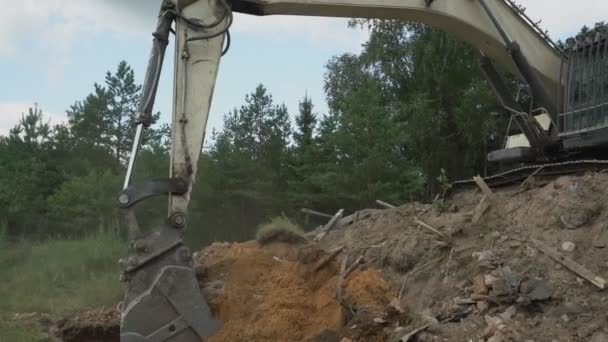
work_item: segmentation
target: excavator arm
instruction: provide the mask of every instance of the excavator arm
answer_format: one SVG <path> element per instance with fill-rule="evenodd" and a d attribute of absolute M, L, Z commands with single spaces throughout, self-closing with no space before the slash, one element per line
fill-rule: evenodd
<path fill-rule="evenodd" d="M 188 219 L 188 204 L 195 179 L 223 47 L 235 12 L 257 15 L 272 15 L 276 14 L 336 17 L 354 17 L 407 20 L 419 22 L 448 31 L 477 48 L 485 58 L 503 65 L 528 82 L 537 101 L 548 108 L 556 107 L 560 84 L 561 56 L 542 33 L 527 21 L 508 0 L 163 0 L 160 10 L 137 119 L 138 124 L 123 189 L 118 198 L 118 205 L 122 210 L 131 240 L 127 256 L 120 261 L 127 288 L 121 319 L 121 340 L 130 342 L 151 341 L 201 341 L 212 335 L 220 325 L 214 320 L 202 295 L 192 267 L 191 253 L 184 243 L 183 238 Z M 131 184 L 143 130 L 151 124 L 151 115 L 166 48 L 172 31 L 176 39 L 170 176 L 166 179 L 156 179 L 137 184 Z M 136 204 L 147 198 L 166 194 L 170 200 L 166 222 L 158 228 L 140 230 L 133 209 Z M 504 92 L 505 87 L 499 85 L 494 89 L 503 89 L 503 94 L 499 94 L 505 105 L 512 103 Z"/>

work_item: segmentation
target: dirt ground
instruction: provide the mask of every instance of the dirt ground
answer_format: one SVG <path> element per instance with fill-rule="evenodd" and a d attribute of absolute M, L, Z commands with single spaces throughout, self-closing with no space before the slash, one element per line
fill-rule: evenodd
<path fill-rule="evenodd" d="M 214 244 L 199 252 L 195 259 L 200 283 L 214 313 L 223 323 L 222 329 L 210 341 L 395 341 L 413 330 L 425 328 L 405 341 L 586 341 L 597 342 L 608 341 L 608 293 L 540 251 L 538 240 L 555 252 L 578 263 L 597 276 L 605 279 L 608 274 L 608 211 L 604 204 L 607 196 L 608 174 L 592 173 L 586 175 L 531 182 L 525 187 L 497 189 L 488 201 L 488 208 L 476 223 L 472 222 L 483 193 L 475 189 L 454 194 L 443 212 L 432 206 L 415 203 L 374 213 L 371 217 L 331 232 L 318 243 L 310 242 L 300 244 L 274 243 L 260 247 L 256 241 L 239 244 Z M 363 262 L 340 283 L 342 262 L 348 270 L 358 258 Z M 344 247 L 325 267 L 317 267 L 335 250 Z M 82 339 L 63 339 L 67 341 L 98 341 Z"/>

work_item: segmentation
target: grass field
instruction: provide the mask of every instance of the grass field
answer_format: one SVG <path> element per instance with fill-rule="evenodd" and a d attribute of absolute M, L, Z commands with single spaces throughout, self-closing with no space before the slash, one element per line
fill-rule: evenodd
<path fill-rule="evenodd" d="M 80 240 L 51 240 L 39 243 L 23 242 L 10 243 L 0 239 L 0 341 L 14 342 L 47 341 L 46 331 L 51 321 L 77 312 L 102 306 L 115 305 L 121 299 L 122 293 L 117 260 L 125 254 L 126 244 L 113 234 L 100 234 L 94 237 Z"/>

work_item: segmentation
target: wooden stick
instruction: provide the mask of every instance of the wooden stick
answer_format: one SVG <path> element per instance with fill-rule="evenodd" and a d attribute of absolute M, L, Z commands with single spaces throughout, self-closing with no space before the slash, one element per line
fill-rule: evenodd
<path fill-rule="evenodd" d="M 353 214 L 342 218 L 337 222 L 335 229 L 342 228 L 350 225 L 358 221 L 358 220 L 362 220 L 367 218 L 369 217 L 374 213 L 378 211 L 382 211 L 379 209 L 364 209 Z"/>
<path fill-rule="evenodd" d="M 489 197 L 491 197 L 493 194 L 492 190 L 490 188 L 487 184 L 483 179 L 482 177 L 478 176 L 474 177 L 474 179 L 475 182 L 483 193 Z"/>
<path fill-rule="evenodd" d="M 442 256 L 427 263 L 419 267 L 418 267 L 407 274 L 406 275 L 399 290 L 398 299 L 401 299 L 404 290 L 410 277 L 430 266 L 442 260 L 444 257 Z"/>
<path fill-rule="evenodd" d="M 336 224 L 340 218 L 342 218 L 344 211 L 344 209 L 340 209 L 330 220 L 323 228 L 321 232 L 316 238 L 315 241 L 320 241 Z"/>
<path fill-rule="evenodd" d="M 477 206 L 474 211 L 474 214 L 471 222 L 474 223 L 478 223 L 481 218 L 488 209 L 490 206 L 489 200 L 487 195 L 484 195 Z"/>
<path fill-rule="evenodd" d="M 348 267 L 345 273 L 345 278 L 349 278 L 347 277 L 362 263 L 363 259 L 363 255 L 361 255 Z"/>
<path fill-rule="evenodd" d="M 420 226 L 421 226 L 426 229 L 429 230 L 442 238 L 447 241 L 448 240 L 449 240 L 447 236 L 436 229 L 425 223 L 416 217 L 414 217 L 414 222 Z"/>
<path fill-rule="evenodd" d="M 334 217 L 332 215 L 320 212 L 310 209 L 306 208 L 302 208 L 301 211 L 302 213 L 320 217 L 326 218 L 330 218 Z"/>
<path fill-rule="evenodd" d="M 345 246 L 342 246 L 335 249 L 328 255 L 317 264 L 314 269 L 315 272 L 320 270 L 321 269 L 334 259 L 343 251 L 344 247 Z"/>
<path fill-rule="evenodd" d="M 569 258 L 561 254 L 554 249 L 550 247 L 544 243 L 536 239 L 532 239 L 532 242 L 537 249 L 580 276 L 590 282 L 601 290 L 605 290 L 608 284 L 608 282 L 603 278 L 596 275 L 588 269 Z"/>
<path fill-rule="evenodd" d="M 337 301 L 340 302 L 342 301 L 342 295 L 343 285 L 345 277 L 346 267 L 348 259 L 348 255 L 344 255 L 343 259 L 341 264 L 340 273 L 337 284 Z"/>
<path fill-rule="evenodd" d="M 544 166 L 542 166 L 540 167 L 527 177 L 525 181 L 520 185 L 520 188 L 524 188 L 531 180 L 534 176 L 535 176 L 541 171 L 544 169 Z"/>
<path fill-rule="evenodd" d="M 395 206 L 386 202 L 380 200 L 376 200 L 376 203 L 381 206 L 387 209 L 391 209 L 396 207 Z"/>

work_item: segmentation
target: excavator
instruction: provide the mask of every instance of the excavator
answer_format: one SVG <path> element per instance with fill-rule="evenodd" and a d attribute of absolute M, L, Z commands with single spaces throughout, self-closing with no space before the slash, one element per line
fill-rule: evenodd
<path fill-rule="evenodd" d="M 126 293 L 121 311 L 121 342 L 158 341 L 186 342 L 206 340 L 219 329 L 221 322 L 215 320 L 201 292 L 192 264 L 192 255 L 183 239 L 188 223 L 188 207 L 196 175 L 220 61 L 230 44 L 229 29 L 236 13 L 260 16 L 285 15 L 389 19 L 416 22 L 449 32 L 479 51 L 480 66 L 519 134 L 509 137 L 503 149 L 488 154 L 488 161 L 544 165 L 563 165 L 608 143 L 608 29 L 603 24 L 568 41 L 560 47 L 511 0 L 162 0 L 157 25 L 153 33 L 153 44 L 136 119 L 137 127 L 123 188 L 117 201 L 125 220 L 130 240 L 127 256 L 119 261 L 126 286 Z M 131 182 L 144 129 L 151 125 L 153 108 L 166 49 L 172 33 L 175 38 L 175 53 L 171 159 L 169 178 L 154 179 L 135 184 Z M 151 197 L 168 195 L 168 215 L 161 227 L 141 230 L 134 212 L 136 204 Z M 526 109 L 516 99 L 496 68 L 497 63 L 526 84 L 535 105 Z"/>

